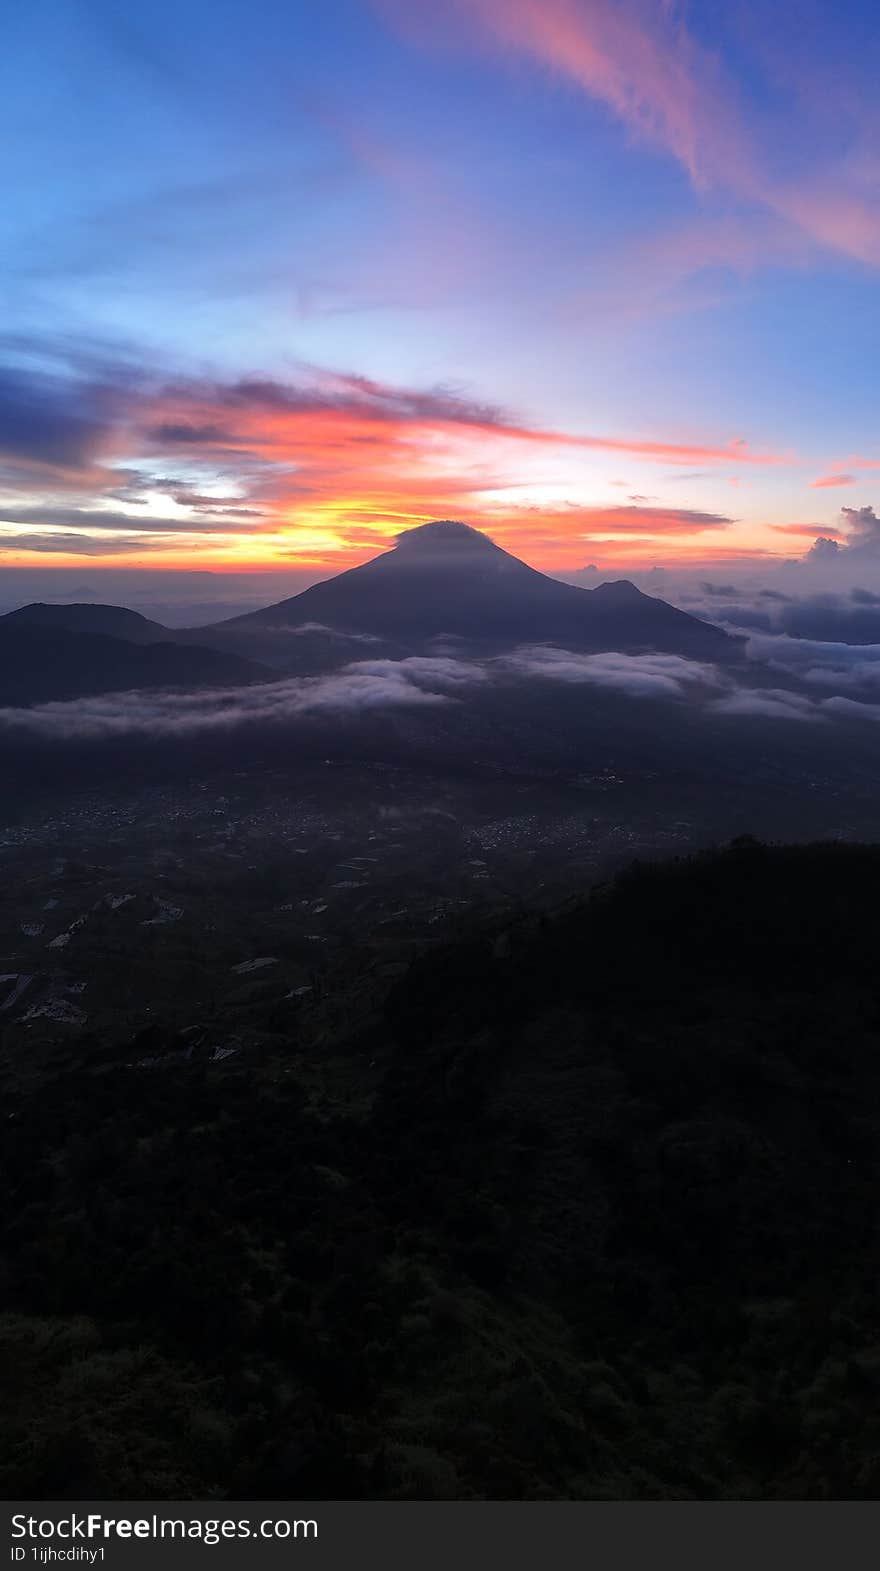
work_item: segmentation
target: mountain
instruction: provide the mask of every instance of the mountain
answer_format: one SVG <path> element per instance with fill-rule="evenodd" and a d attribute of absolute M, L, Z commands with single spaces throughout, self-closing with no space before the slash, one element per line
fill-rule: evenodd
<path fill-rule="evenodd" d="M 234 654 L 196 646 L 182 646 L 175 643 L 137 644 L 100 633 L 79 633 L 61 629 L 24 625 L 8 617 L 0 619 L 0 705 L 20 706 L 136 689 L 241 685 L 269 675 L 259 664 Z"/>
<path fill-rule="evenodd" d="M 657 651 L 710 659 L 728 659 L 738 654 L 739 642 L 715 627 L 643 593 L 625 579 L 588 590 L 563 583 L 537 571 L 496 545 L 484 534 L 460 522 L 443 519 L 404 532 L 390 551 L 275 605 L 219 625 L 229 633 L 293 628 L 309 624 L 413 644 L 446 634 L 486 647 L 546 641 L 581 650 Z"/>
<path fill-rule="evenodd" d="M 82 603 L 60 605 L 40 603 L 31 603 L 0 618 L 0 626 L 43 628 L 50 631 L 108 635 L 135 644 L 145 644 L 172 640 L 174 635 L 160 623 L 148 619 L 141 614 L 123 607 Z"/>

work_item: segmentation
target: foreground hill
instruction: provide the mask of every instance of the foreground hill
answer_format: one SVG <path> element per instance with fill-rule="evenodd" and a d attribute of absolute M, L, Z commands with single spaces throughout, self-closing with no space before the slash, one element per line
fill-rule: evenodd
<path fill-rule="evenodd" d="M 714 660 L 733 657 L 740 643 L 719 629 L 639 591 L 628 580 L 605 584 L 594 590 L 581 589 L 546 576 L 495 545 L 485 534 L 456 521 L 436 521 L 402 533 L 394 549 L 278 604 L 220 625 L 228 633 L 258 633 L 266 629 L 316 625 L 411 643 L 447 634 L 476 645 L 509 646 L 520 643 L 549 642 L 573 649 L 667 652 Z"/>
<path fill-rule="evenodd" d="M 111 605 L 83 603 L 63 604 L 48 604 L 39 602 L 26 605 L 0 618 L 0 628 L 36 628 L 52 631 L 105 635 L 123 639 L 130 643 L 144 644 L 173 640 L 174 634 L 161 624 L 127 608 Z"/>
<path fill-rule="evenodd" d="M 162 928 L 153 928 L 155 993 L 149 1028 L 114 1043 L 60 1035 L 53 1057 L 15 1057 L 0 1038 L 5 1108 L 0 1226 L 7 1308 L 0 1324 L 6 1398 L 0 1426 L 0 1486 L 8 1497 L 213 1498 L 875 1498 L 879 1487 L 876 1193 L 880 1150 L 880 998 L 877 981 L 879 849 L 823 845 L 793 850 L 742 844 L 722 853 L 635 871 L 557 914 L 483 928 L 425 952 L 382 1000 L 373 988 L 329 991 L 305 1024 L 297 1000 L 267 1004 L 252 1050 L 217 1056 L 213 1034 L 163 1025 L 183 986 L 163 987 Z"/>
<path fill-rule="evenodd" d="M 140 689 L 237 685 L 250 682 L 268 674 L 255 663 L 231 652 L 169 642 L 141 644 L 100 633 L 77 632 L 31 624 L 0 618 L 0 705 L 19 706 Z"/>

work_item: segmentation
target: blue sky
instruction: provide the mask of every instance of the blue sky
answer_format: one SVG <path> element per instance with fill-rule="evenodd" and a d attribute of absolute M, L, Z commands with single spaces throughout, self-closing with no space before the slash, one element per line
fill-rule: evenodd
<path fill-rule="evenodd" d="M 453 509 L 538 564 L 553 568 L 787 555 L 848 526 L 840 505 L 863 509 L 876 500 L 880 461 L 874 393 L 880 317 L 880 116 L 875 102 L 880 44 L 869 4 L 679 4 L 665 0 L 461 0 L 431 9 L 393 0 L 114 4 L 107 0 L 17 0 L 8 15 L 0 72 L 2 203 L 0 239 L 7 425 L 0 430 L 0 547 L 10 568 L 90 564 L 254 570 L 343 566 L 370 553 L 406 524 Z M 52 434 L 65 419 L 83 440 L 61 460 Z"/>

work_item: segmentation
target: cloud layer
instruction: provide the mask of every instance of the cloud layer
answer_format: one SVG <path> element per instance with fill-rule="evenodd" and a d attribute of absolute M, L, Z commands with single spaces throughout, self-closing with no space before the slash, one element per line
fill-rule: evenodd
<path fill-rule="evenodd" d="M 496 667 L 521 676 L 538 677 L 550 681 L 601 687 L 640 698 L 660 697 L 678 698 L 699 687 L 718 687 L 722 681 L 715 667 L 674 655 L 650 654 L 636 656 L 612 652 L 584 655 L 549 646 L 524 646 L 496 663 Z"/>
<path fill-rule="evenodd" d="M 606 653 L 587 655 L 547 645 L 523 646 L 493 660 L 473 661 L 449 655 L 357 661 L 330 675 L 286 679 L 258 686 L 186 692 L 129 692 L 21 708 L 0 708 L 0 732 L 7 740 L 96 741 L 122 737 L 175 738 L 252 727 L 286 727 L 323 717 L 339 723 L 378 713 L 477 703 L 492 689 L 530 683 L 603 690 L 631 700 L 687 704 L 710 716 L 826 723 L 835 717 L 880 721 L 880 646 L 864 653 L 858 662 L 848 660 L 849 648 L 808 644 L 785 638 L 754 639 L 748 654 L 764 670 L 781 672 L 800 688 L 749 684 L 747 676 L 674 655 Z"/>
<path fill-rule="evenodd" d="M 40 705 L 28 709 L 0 708 L 0 730 L 45 739 L 101 739 L 138 734 L 166 737 L 227 730 L 242 726 L 283 725 L 302 718 L 361 714 L 373 710 L 445 703 L 444 694 L 417 685 L 399 668 L 378 673 L 353 667 L 331 676 L 293 679 L 259 686 L 190 692 L 129 692 Z"/>

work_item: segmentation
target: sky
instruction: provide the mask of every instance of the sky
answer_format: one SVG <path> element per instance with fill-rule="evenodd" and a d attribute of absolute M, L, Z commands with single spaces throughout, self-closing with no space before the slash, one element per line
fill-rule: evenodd
<path fill-rule="evenodd" d="M 371 557 L 404 529 L 437 517 L 463 518 L 536 566 L 563 576 L 681 574 L 785 574 L 785 562 L 803 558 L 815 593 L 880 567 L 880 442 L 875 391 L 880 334 L 880 34 L 871 0 L 691 0 L 447 0 L 441 7 L 396 0 L 226 0 L 11 0 L 0 61 L 0 575 L 0 600 L 95 591 L 173 576 L 185 600 L 237 605 L 284 581 L 295 588 Z"/>

